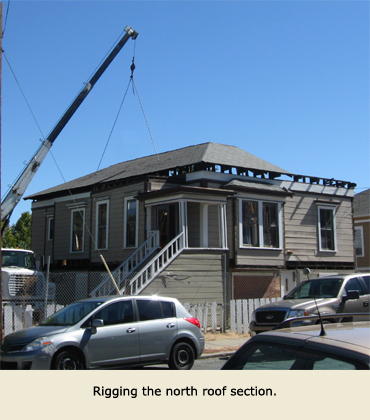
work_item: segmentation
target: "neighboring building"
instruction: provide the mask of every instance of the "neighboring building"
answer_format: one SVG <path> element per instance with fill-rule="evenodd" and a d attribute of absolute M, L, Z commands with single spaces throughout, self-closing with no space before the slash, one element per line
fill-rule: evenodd
<path fill-rule="evenodd" d="M 32 249 L 40 256 L 51 256 L 52 270 L 89 271 L 101 268 L 101 253 L 111 269 L 119 268 L 114 274 L 120 289 L 128 293 L 157 292 L 181 298 L 184 291 L 198 301 L 223 301 L 226 289 L 228 298 L 253 298 L 279 296 L 292 288 L 303 278 L 303 268 L 309 268 L 312 275 L 328 272 L 355 271 L 352 207 L 355 183 L 293 174 L 233 146 L 211 143 L 205 143 L 121 163 L 27 197 L 32 200 Z M 108 280 L 93 290 L 88 284 L 88 293 L 103 294 L 111 293 L 112 283 Z M 170 289 L 175 282 L 178 289 Z M 177 282 L 166 281 L 175 278 Z"/>
<path fill-rule="evenodd" d="M 354 210 L 353 211 L 355 235 L 356 263 L 356 267 L 358 271 L 370 271 L 370 189 L 354 195 L 353 206 Z"/>

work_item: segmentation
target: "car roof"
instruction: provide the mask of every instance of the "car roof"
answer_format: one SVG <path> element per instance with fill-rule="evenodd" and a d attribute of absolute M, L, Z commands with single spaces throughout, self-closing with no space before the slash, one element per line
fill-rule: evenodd
<path fill-rule="evenodd" d="M 275 338 L 285 338 L 301 340 L 314 343 L 321 343 L 356 351 L 365 354 L 370 354 L 370 321 L 360 321 L 356 322 L 349 322 L 333 324 L 325 324 L 324 328 L 326 335 L 320 337 L 321 325 L 314 325 L 289 328 L 262 333 L 256 336 L 263 340 L 263 336 L 271 335 Z"/>
<path fill-rule="evenodd" d="M 116 295 L 112 296 L 102 296 L 89 298 L 80 300 L 79 302 L 90 302 L 95 301 L 102 302 L 106 302 L 114 300 L 125 300 L 132 299 L 149 300 L 153 300 L 157 299 L 171 301 L 175 302 L 177 299 L 169 297 L 165 297 L 156 295 L 148 295 L 144 296 L 142 295 L 138 296 L 124 295 Z"/>

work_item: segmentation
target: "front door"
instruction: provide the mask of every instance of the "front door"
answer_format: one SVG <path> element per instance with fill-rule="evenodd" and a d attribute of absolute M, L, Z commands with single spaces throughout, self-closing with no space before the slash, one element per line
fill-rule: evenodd
<path fill-rule="evenodd" d="M 167 204 L 165 205 L 159 205 L 157 209 L 157 228 L 160 233 L 160 244 L 161 248 L 168 244 L 178 233 L 178 206 L 175 204 Z"/>

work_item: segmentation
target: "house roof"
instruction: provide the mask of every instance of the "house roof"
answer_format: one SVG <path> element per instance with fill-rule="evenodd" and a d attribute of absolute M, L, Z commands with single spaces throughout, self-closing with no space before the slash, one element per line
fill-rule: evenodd
<path fill-rule="evenodd" d="M 355 195 L 353 199 L 354 217 L 358 216 L 369 215 L 370 215 L 370 189 L 369 189 Z"/>
<path fill-rule="evenodd" d="M 80 190 L 104 183 L 117 181 L 144 175 L 154 174 L 175 169 L 181 167 L 205 163 L 210 164 L 226 166 L 267 173 L 271 172 L 278 176 L 283 174 L 288 175 L 292 174 L 235 146 L 226 145 L 209 142 L 162 153 L 148 156 L 120 163 L 65 183 L 25 197 L 25 199 L 33 199 L 48 195 L 56 194 L 69 190 Z"/>

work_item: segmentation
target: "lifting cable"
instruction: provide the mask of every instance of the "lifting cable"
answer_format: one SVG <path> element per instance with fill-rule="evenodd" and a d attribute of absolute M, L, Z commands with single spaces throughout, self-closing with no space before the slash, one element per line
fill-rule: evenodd
<path fill-rule="evenodd" d="M 116 124 L 124 102 L 130 85 L 132 82 L 133 92 L 134 96 L 136 93 L 146 124 L 153 146 L 158 159 L 159 161 L 159 156 L 155 144 L 143 107 L 134 79 L 133 74 L 136 67 L 134 62 L 135 56 L 136 41 L 135 39 L 134 48 L 134 53 L 131 66 L 130 65 L 131 75 L 127 87 L 122 100 L 120 104 L 119 108 L 109 135 L 103 152 L 97 168 L 97 172 L 99 169 L 102 161 L 106 151 Z"/>

